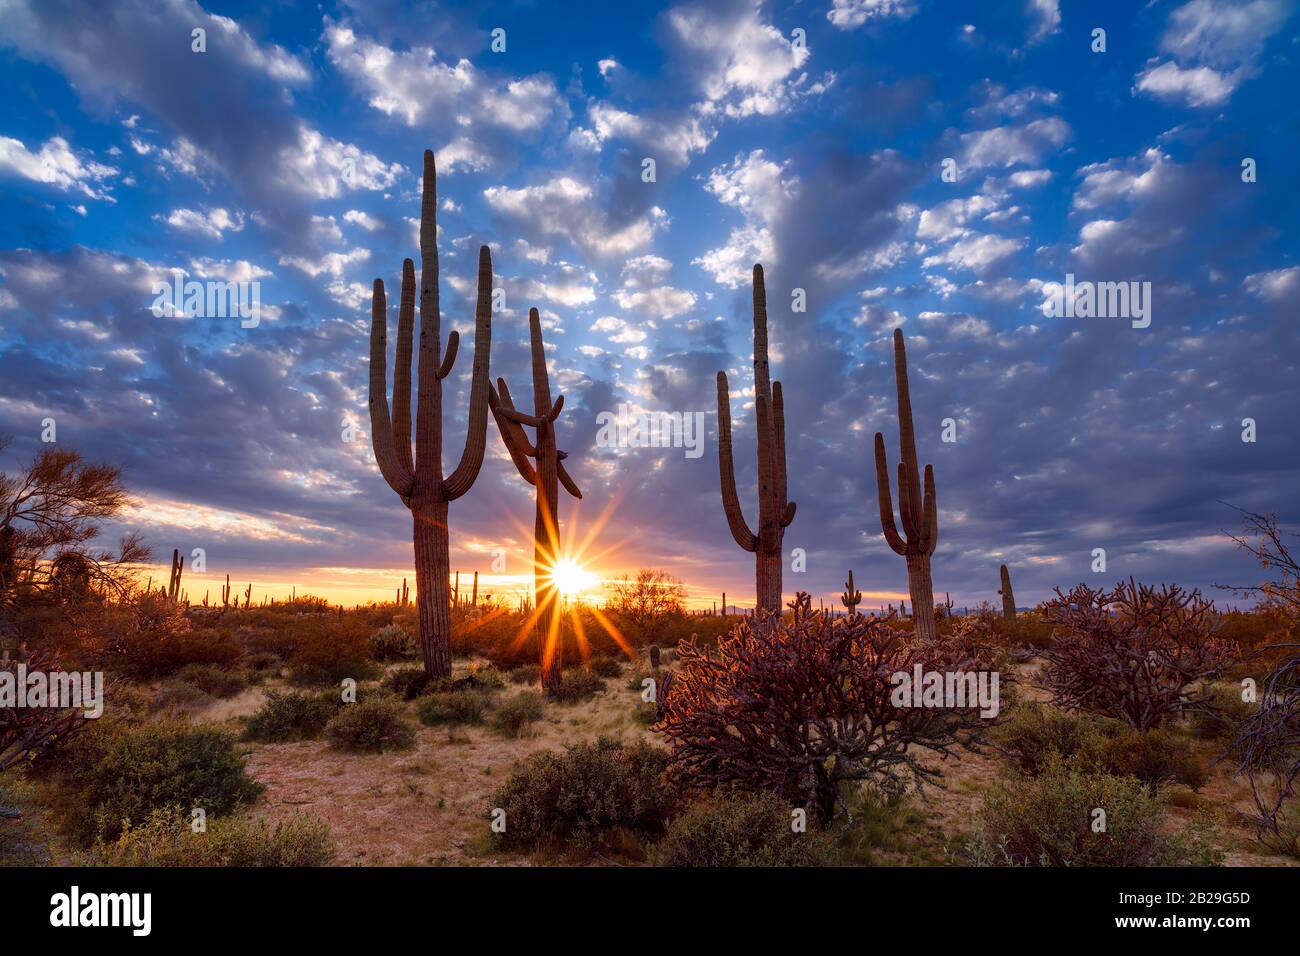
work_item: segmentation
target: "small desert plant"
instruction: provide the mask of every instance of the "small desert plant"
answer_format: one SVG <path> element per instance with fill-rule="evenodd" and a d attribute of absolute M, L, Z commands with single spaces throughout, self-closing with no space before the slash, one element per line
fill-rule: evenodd
<path fill-rule="evenodd" d="M 604 690 L 603 679 L 592 671 L 584 668 L 566 670 L 550 690 L 551 697 L 562 703 L 575 703 L 589 698 Z"/>
<path fill-rule="evenodd" d="M 544 712 L 544 701 L 541 695 L 532 691 L 524 691 L 504 701 L 496 707 L 491 716 L 491 726 L 494 731 L 509 737 L 521 737 L 530 725 L 541 718 Z"/>
<path fill-rule="evenodd" d="M 517 684 L 534 684 L 539 682 L 540 678 L 540 665 L 535 663 L 530 663 L 521 665 L 512 669 L 508 673 L 508 677 L 511 682 Z"/>
<path fill-rule="evenodd" d="M 415 744 L 415 729 L 407 717 L 401 702 L 391 696 L 378 695 L 345 706 L 326 724 L 325 733 L 332 746 L 348 751 L 377 753 L 410 749 Z"/>
<path fill-rule="evenodd" d="M 655 865 L 693 867 L 756 867 L 825 865 L 832 860 L 833 843 L 825 833 L 815 828 L 798 833 L 791 826 L 791 808 L 771 792 L 753 794 L 739 793 L 714 796 L 697 802 L 671 822 L 662 841 L 655 847 L 651 858 Z"/>
<path fill-rule="evenodd" d="M 247 740 L 271 743 L 316 739 L 343 704 L 340 694 L 333 692 L 310 694 L 295 692 L 286 693 L 270 691 L 260 709 L 248 719 L 244 733 Z"/>
<path fill-rule="evenodd" d="M 419 666 L 407 666 L 396 668 L 388 672 L 383 679 L 382 687 L 405 700 L 413 700 L 431 686 L 431 681 L 423 667 Z"/>
<path fill-rule="evenodd" d="M 578 743 L 561 751 L 535 754 L 517 766 L 503 786 L 492 796 L 488 807 L 504 809 L 507 823 L 505 831 L 493 835 L 497 845 L 510 850 L 546 846 L 582 851 L 595 849 L 603 835 L 616 828 L 647 836 L 662 832 L 674 799 L 662 776 L 668 755 L 644 742 L 625 744 L 605 736 L 592 743 Z"/>
<path fill-rule="evenodd" d="M 419 648 L 415 637 L 400 626 L 394 625 L 386 625 L 370 635 L 368 641 L 370 657 L 378 661 L 401 660 L 411 660 L 418 656 Z"/>
<path fill-rule="evenodd" d="M 243 813 L 208 820 L 205 832 L 192 832 L 188 819 L 179 807 L 154 810 L 142 824 L 125 828 L 115 840 L 98 842 L 77 860 L 79 864 L 118 867 L 293 867 L 324 866 L 336 856 L 336 846 L 328 824 L 322 820 L 300 813 L 273 825 Z"/>
<path fill-rule="evenodd" d="M 307 615 L 293 622 L 290 630 L 296 649 L 291 659 L 292 679 L 295 684 L 320 686 L 335 685 L 348 678 L 360 681 L 377 676 L 377 667 L 369 658 L 368 632 L 364 619 L 336 618 L 331 615 Z"/>
<path fill-rule="evenodd" d="M 467 688 L 459 690 L 438 692 L 422 697 L 417 706 L 417 714 L 421 722 L 426 725 L 453 724 L 482 724 L 488 707 L 489 697 L 485 691 Z"/>
<path fill-rule="evenodd" d="M 979 865 L 1022 866 L 1140 866 L 1215 863 L 1220 858 L 1210 846 L 1207 834 L 1198 829 L 1184 836 L 1172 837 L 1162 834 L 1162 810 L 1136 778 L 1084 772 L 1056 762 L 1040 776 L 1001 784 L 986 795 L 980 817 L 981 833 L 967 849 L 972 862 Z"/>
<path fill-rule="evenodd" d="M 143 823 L 152 810 L 173 805 L 186 808 L 201 807 L 212 818 L 255 800 L 264 788 L 247 775 L 233 735 L 216 727 L 168 724 L 145 724 L 108 729 L 81 741 L 71 766 L 65 768 L 68 783 L 77 789 L 78 801 L 69 818 L 75 835 L 87 840 L 97 835 L 109 840 L 117 836 L 124 826 Z"/>
<path fill-rule="evenodd" d="M 177 671 L 176 679 L 194 686 L 213 697 L 222 698 L 232 697 L 248 688 L 248 680 L 241 671 L 211 664 L 189 664 Z"/>
<path fill-rule="evenodd" d="M 592 659 L 589 663 L 590 671 L 600 678 L 616 678 L 621 676 L 623 671 L 622 664 L 616 657 L 600 656 Z"/>
<path fill-rule="evenodd" d="M 1043 604 L 1044 615 L 1055 627 L 1053 644 L 1044 652 L 1049 662 L 1044 674 L 1055 703 L 1067 709 L 1087 711 L 1123 720 L 1139 730 L 1151 729 L 1199 704 L 1192 689 L 1223 673 L 1240 656 L 1237 644 L 1218 635 L 1213 603 L 1202 600 L 1198 591 L 1187 592 L 1176 586 L 1156 588 L 1128 580 L 1109 592 L 1082 585 Z"/>
<path fill-rule="evenodd" d="M 1200 739 L 1225 742 L 1234 738 L 1240 725 L 1258 709 L 1258 705 L 1243 700 L 1241 687 L 1216 685 L 1210 689 L 1208 697 L 1203 706 L 1190 714 L 1191 732 Z"/>

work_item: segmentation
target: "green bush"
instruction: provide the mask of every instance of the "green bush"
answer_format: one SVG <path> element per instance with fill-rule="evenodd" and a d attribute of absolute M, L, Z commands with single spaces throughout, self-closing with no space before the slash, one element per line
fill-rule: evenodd
<path fill-rule="evenodd" d="M 561 752 L 552 751 L 535 754 L 517 766 L 503 786 L 490 798 L 489 809 L 502 808 L 506 814 L 506 830 L 493 835 L 494 842 L 504 849 L 552 847 L 582 852 L 594 850 L 603 836 L 616 828 L 643 836 L 661 833 L 674 803 L 671 791 L 663 778 L 668 754 L 641 741 L 629 745 L 604 736 L 595 742 L 570 745 Z"/>
<path fill-rule="evenodd" d="M 15 774 L 9 774 L 0 778 L 0 867 L 25 867 L 50 865 L 51 859 L 46 830 L 36 805 L 32 784 Z"/>
<path fill-rule="evenodd" d="M 544 710 L 544 701 L 540 694 L 532 691 L 524 691 L 498 705 L 491 715 L 490 723 L 493 730 L 505 736 L 514 737 L 521 737 L 531 724 L 542 717 Z"/>
<path fill-rule="evenodd" d="M 1189 827 L 1189 833 L 1173 837 L 1161 834 L 1162 810 L 1144 785 L 1134 778 L 1084 772 L 1054 761 L 1039 776 L 1001 783 L 986 795 L 979 817 L 981 832 L 967 850 L 976 865 L 1015 866 L 1127 866 L 1209 864 L 1219 861 L 1204 830 Z M 1094 831 L 1097 810 L 1105 811 L 1105 831 Z"/>
<path fill-rule="evenodd" d="M 833 844 L 826 834 L 815 829 L 804 832 L 793 831 L 791 810 L 775 794 L 764 792 L 757 794 L 729 794 L 698 802 L 672 821 L 663 840 L 655 847 L 651 858 L 655 865 L 687 867 L 757 867 L 826 865 L 833 860 Z"/>
<path fill-rule="evenodd" d="M 421 698 L 417 707 L 417 714 L 421 722 L 427 725 L 452 724 L 482 724 L 486 712 L 489 699 L 487 691 L 473 689 L 437 692 Z"/>
<path fill-rule="evenodd" d="M 87 841 L 97 836 L 113 840 L 125 826 L 144 823 L 151 811 L 164 807 L 203 808 L 210 819 L 256 799 L 264 788 L 247 775 L 233 735 L 213 726 L 160 723 L 111 728 L 95 734 L 83 735 L 74 743 L 75 757 L 65 768 L 66 783 L 77 791 L 77 801 L 69 819 L 74 835 Z"/>
<path fill-rule="evenodd" d="M 430 679 L 422 666 L 408 666 L 396 668 L 388 672 L 383 679 L 382 687 L 405 700 L 413 700 L 427 689 L 430 684 Z"/>
<path fill-rule="evenodd" d="M 593 658 L 589 664 L 590 670 L 597 676 L 601 678 L 616 678 L 622 676 L 623 669 L 621 660 L 613 657 L 602 656 Z"/>
<path fill-rule="evenodd" d="M 335 685 L 348 677 L 358 682 L 378 676 L 378 668 L 369 659 L 368 626 L 363 618 L 337 617 L 327 614 L 304 616 L 291 622 L 289 629 L 295 648 L 291 661 L 292 679 L 295 684 L 316 686 Z"/>
<path fill-rule="evenodd" d="M 154 810 L 143 824 L 127 828 L 113 841 L 99 841 L 76 861 L 82 865 L 125 867 L 294 867 L 325 866 L 338 852 L 330 828 L 325 821 L 300 813 L 272 826 L 245 813 L 208 820 L 205 832 L 193 833 L 186 814 L 178 808 Z"/>
<path fill-rule="evenodd" d="M 326 724 L 325 733 L 333 746 L 344 750 L 379 753 L 389 751 L 410 749 L 415 744 L 415 729 L 408 719 L 401 702 L 385 695 L 368 698 L 345 706 Z"/>
<path fill-rule="evenodd" d="M 371 634 L 368 639 L 369 653 L 374 660 L 381 661 L 413 659 L 418 656 L 419 648 L 416 637 L 398 625 L 391 624 L 383 627 Z"/>
<path fill-rule="evenodd" d="M 1164 783 L 1177 782 L 1198 789 L 1209 779 L 1191 743 L 1176 733 L 1160 728 L 1140 732 L 1119 721 L 1095 716 L 1069 713 L 1039 703 L 1027 703 L 1015 708 L 1007 721 L 992 730 L 991 739 L 1022 773 L 1036 777 L 1057 759 L 1079 769 L 1098 771 L 1118 776 L 1135 776 L 1155 793 Z"/>
<path fill-rule="evenodd" d="M 225 698 L 233 697 L 248 687 L 248 681 L 243 672 L 228 667 L 211 664 L 189 664 L 179 670 L 175 675 L 177 680 L 193 685 L 212 697 Z"/>
<path fill-rule="evenodd" d="M 557 686 L 550 691 L 551 696 L 556 700 L 563 703 L 575 703 L 589 698 L 604 690 L 603 680 L 592 670 L 582 669 L 570 669 L 563 672 Z"/>
<path fill-rule="evenodd" d="M 1258 705 L 1245 702 L 1242 698 L 1242 689 L 1238 686 L 1215 685 L 1210 691 L 1206 709 L 1193 711 L 1191 715 L 1191 728 L 1194 735 L 1201 739 L 1222 742 L 1230 741 L 1236 734 L 1238 725 L 1255 711 Z"/>
<path fill-rule="evenodd" d="M 314 739 L 319 737 L 330 720 L 343 705 L 340 694 L 332 692 L 312 694 L 269 691 L 261 708 L 249 718 L 245 728 L 245 739 L 267 743 L 274 743 Z"/>
<path fill-rule="evenodd" d="M 535 684 L 539 682 L 540 678 L 540 665 L 535 663 L 531 663 L 518 666 L 512 669 L 508 673 L 508 677 L 511 682 L 517 684 Z"/>

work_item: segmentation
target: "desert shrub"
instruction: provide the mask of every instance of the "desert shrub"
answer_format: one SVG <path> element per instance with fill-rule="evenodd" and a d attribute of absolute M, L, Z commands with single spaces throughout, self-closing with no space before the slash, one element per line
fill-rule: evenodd
<path fill-rule="evenodd" d="M 1069 761 L 1085 750 L 1096 750 L 1104 736 L 1118 732 L 1124 726 L 1117 721 L 1087 718 L 1036 702 L 1027 702 L 1013 709 L 1007 720 L 991 730 L 990 739 L 993 745 L 1009 759 L 1018 770 L 1032 777 L 1040 774 L 1056 759 Z"/>
<path fill-rule="evenodd" d="M 1258 705 L 1243 701 L 1241 687 L 1216 685 L 1209 689 L 1204 705 L 1190 714 L 1190 725 L 1192 733 L 1200 739 L 1224 742 L 1233 738 L 1241 724 L 1257 710 Z"/>
<path fill-rule="evenodd" d="M 622 676 L 622 662 L 614 657 L 601 656 L 593 658 L 589 663 L 590 671 L 600 678 L 616 678 Z"/>
<path fill-rule="evenodd" d="M 540 719 L 544 712 L 544 701 L 540 694 L 532 691 L 524 691 L 500 703 L 491 714 L 490 723 L 493 730 L 505 736 L 514 737 L 521 737 L 531 724 Z"/>
<path fill-rule="evenodd" d="M 326 615 L 310 615 L 296 619 L 289 625 L 296 649 L 291 659 L 292 679 L 295 684 L 319 686 L 337 684 L 344 679 L 350 678 L 360 681 L 377 676 L 377 668 L 369 659 L 368 631 L 364 620 Z"/>
<path fill-rule="evenodd" d="M 469 668 L 465 676 L 453 682 L 455 686 L 485 690 L 490 692 L 502 689 L 507 685 L 507 676 L 501 669 L 490 663 L 474 662 Z"/>
<path fill-rule="evenodd" d="M 148 697 L 148 713 L 169 720 L 179 720 L 193 716 L 214 703 L 214 698 L 204 690 L 194 684 L 176 679 L 164 679 Z"/>
<path fill-rule="evenodd" d="M 175 673 L 176 679 L 196 687 L 212 697 L 227 698 L 234 696 L 248 687 L 248 681 L 244 673 L 238 670 L 211 664 L 188 664 Z"/>
<path fill-rule="evenodd" d="M 1057 590 L 1057 597 L 1043 604 L 1044 617 L 1054 625 L 1054 640 L 1045 653 L 1048 664 L 1043 674 L 1057 704 L 1067 709 L 1087 711 L 1123 720 L 1141 731 L 1156 726 L 1198 704 L 1191 689 L 1221 674 L 1239 657 L 1239 647 L 1217 634 L 1214 604 L 1202 600 L 1198 591 L 1187 592 L 1177 586 L 1155 587 L 1120 581 L 1114 591 L 1094 590 L 1081 583 L 1067 595 Z"/>
<path fill-rule="evenodd" d="M 383 627 L 371 634 L 368 639 L 369 653 L 374 660 L 381 661 L 415 659 L 419 653 L 419 646 L 415 636 L 399 626 L 390 624 Z"/>
<path fill-rule="evenodd" d="M 610 584 L 610 610 L 619 622 L 620 629 L 633 644 L 647 643 L 669 623 L 685 617 L 683 601 L 685 594 L 683 585 L 664 571 L 648 568 L 641 568 L 634 579 L 627 576 Z"/>
<path fill-rule="evenodd" d="M 518 765 L 503 786 L 493 794 L 488 807 L 505 809 L 507 828 L 493 837 L 498 846 L 509 849 L 552 847 L 584 852 L 597 848 L 602 837 L 617 828 L 639 835 L 655 835 L 662 831 L 673 805 L 673 794 L 663 778 L 667 754 L 641 741 L 629 745 L 604 736 L 593 743 L 585 742 L 568 746 L 561 752 L 552 751 L 535 754 Z"/>
<path fill-rule="evenodd" d="M 325 733 L 333 746 L 345 750 L 374 753 L 410 749 L 415 744 L 415 729 L 408 719 L 401 702 L 387 695 L 379 695 L 343 706 L 326 726 Z"/>
<path fill-rule="evenodd" d="M 1014 709 L 1010 718 L 991 732 L 990 740 L 1024 774 L 1034 777 L 1059 762 L 1081 770 L 1136 777 L 1154 793 L 1165 784 L 1176 781 L 1198 790 L 1209 778 L 1190 741 L 1170 731 L 1160 728 L 1138 731 L 1117 720 L 1069 713 L 1038 703 L 1026 703 Z"/>
<path fill-rule="evenodd" d="M 924 645 L 870 617 L 829 618 L 812 610 L 810 596 L 800 592 L 787 620 L 771 615 L 739 622 L 717 648 L 701 648 L 694 640 L 678 645 L 678 676 L 659 695 L 661 717 L 656 727 L 672 745 L 672 765 L 686 784 L 703 791 L 733 784 L 750 791 L 773 789 L 789 804 L 813 810 L 824 827 L 833 817 L 845 782 L 870 779 L 922 783 L 936 774 L 916 759 L 921 751 L 944 753 L 970 738 L 951 710 L 894 705 L 893 673 L 961 670 L 967 662 L 943 657 L 941 647 Z"/>
<path fill-rule="evenodd" d="M 831 862 L 834 850 L 832 841 L 825 833 L 814 828 L 802 833 L 792 831 L 791 809 L 774 794 L 764 792 L 754 794 L 738 793 L 714 796 L 697 802 L 671 822 L 663 839 L 654 849 L 651 859 L 657 866 L 721 867 L 819 866 Z"/>
<path fill-rule="evenodd" d="M 540 680 L 540 665 L 536 663 L 529 663 L 511 669 L 508 673 L 508 677 L 511 682 L 515 684 L 537 684 Z"/>
<path fill-rule="evenodd" d="M 128 601 L 105 608 L 104 636 L 99 639 L 99 659 L 106 665 L 136 679 L 145 679 L 167 676 L 190 664 L 228 665 L 240 656 L 244 650 L 229 629 L 210 627 L 192 628 L 183 608 L 155 592 L 136 596 Z"/>
<path fill-rule="evenodd" d="M 257 651 L 246 654 L 242 661 L 248 670 L 256 674 L 261 674 L 278 671 L 283 664 L 283 659 L 277 654 L 267 651 Z"/>
<path fill-rule="evenodd" d="M 100 840 L 76 861 L 81 865 L 124 867 L 295 867 L 324 866 L 333 859 L 337 851 L 329 824 L 302 812 L 275 824 L 242 813 L 208 820 L 205 832 L 192 833 L 187 816 L 180 807 L 157 809 L 140 825 L 126 827 L 114 841 Z"/>
<path fill-rule="evenodd" d="M 84 709 L 44 707 L 15 707 L 10 704 L 0 708 L 0 773 L 12 766 L 30 763 L 55 750 L 67 740 L 85 729 Z M 38 650 L 28 657 L 26 664 L 28 671 L 52 674 L 63 670 L 58 653 Z M 6 659 L 0 662 L 0 672 L 9 672 L 6 676 L 16 682 L 19 662 Z M 83 688 L 83 702 L 85 693 L 94 688 Z"/>
<path fill-rule="evenodd" d="M 248 719 L 244 732 L 246 739 L 266 743 L 274 743 L 314 739 L 320 736 L 328 723 L 344 704 L 339 694 L 331 692 L 312 694 L 269 691 L 261 708 Z"/>
<path fill-rule="evenodd" d="M 987 794 L 979 817 L 981 833 L 967 849 L 972 862 L 981 865 L 1020 866 L 1128 866 L 1208 864 L 1218 861 L 1205 833 L 1199 830 L 1176 838 L 1161 833 L 1162 811 L 1158 803 L 1150 799 L 1146 787 L 1134 778 L 1084 772 L 1056 762 L 1038 777 L 1002 783 Z M 1105 831 L 1093 831 L 1096 809 L 1105 811 Z"/>
<path fill-rule="evenodd" d="M 13 773 L 0 778 L 0 867 L 26 867 L 50 865 L 51 855 L 46 840 L 46 830 L 36 805 L 32 784 Z"/>
<path fill-rule="evenodd" d="M 66 784 L 77 791 L 77 802 L 68 817 L 74 835 L 86 841 L 95 836 L 114 839 L 124 826 L 144 823 L 151 811 L 164 807 L 202 808 L 213 818 L 256 799 L 264 788 L 247 775 L 233 735 L 214 726 L 151 723 L 113 727 L 82 737 L 73 760 L 63 768 Z"/>
<path fill-rule="evenodd" d="M 575 703 L 589 698 L 604 690 L 603 680 L 592 671 L 585 668 L 573 668 L 563 672 L 559 681 L 549 692 L 552 698 L 563 703 Z"/>
<path fill-rule="evenodd" d="M 421 722 L 427 725 L 452 724 L 482 724 L 488 707 L 489 697 L 486 691 L 473 689 L 437 692 L 421 698 L 417 707 L 417 714 Z"/>
<path fill-rule="evenodd" d="M 430 684 L 430 679 L 422 666 L 406 666 L 395 668 L 388 672 L 382 680 L 382 687 L 397 696 L 405 700 L 413 700 L 427 689 Z"/>
<path fill-rule="evenodd" d="M 1038 650 L 1045 650 L 1052 642 L 1053 625 L 1044 618 L 1042 614 L 1036 611 L 1018 612 L 1014 618 L 1005 618 L 999 615 L 990 615 L 991 628 L 995 641 L 1003 647 L 1012 648 L 1028 647 Z"/>

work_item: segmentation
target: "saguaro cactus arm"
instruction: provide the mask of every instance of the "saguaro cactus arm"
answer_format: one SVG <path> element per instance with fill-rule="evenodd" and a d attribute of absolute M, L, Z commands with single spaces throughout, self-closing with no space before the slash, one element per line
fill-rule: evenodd
<path fill-rule="evenodd" d="M 725 514 L 729 528 L 737 544 L 745 551 L 754 552 L 757 546 L 757 537 L 749 528 L 744 518 L 738 498 L 735 479 L 732 444 L 728 384 L 725 371 L 718 371 L 717 376 L 719 455 L 721 490 Z"/>
<path fill-rule="evenodd" d="M 372 296 L 372 321 L 370 345 L 369 407 L 370 411 L 372 443 L 377 463 L 384 479 L 399 496 L 407 498 L 411 495 L 415 477 L 399 460 L 394 441 L 394 428 L 389 412 L 386 377 L 386 296 L 382 279 L 375 279 Z M 409 397 L 409 378 L 406 386 Z M 406 421 L 409 429 L 409 410 Z"/>
<path fill-rule="evenodd" d="M 883 533 L 892 550 L 901 555 L 905 555 L 907 546 L 899 534 L 894 519 L 889 476 L 883 436 L 879 431 L 875 436 L 874 444 L 877 481 L 878 503 Z"/>
<path fill-rule="evenodd" d="M 414 475 L 414 464 L 411 443 L 411 383 L 416 283 L 413 260 L 406 258 L 403 262 L 402 280 L 399 306 L 398 337 L 395 360 L 392 416 L 393 420 L 393 439 L 399 463 L 408 474 Z"/>
<path fill-rule="evenodd" d="M 787 500 L 787 476 L 785 446 L 785 433 L 783 393 L 780 381 L 772 383 L 773 400 L 775 485 L 778 504 L 782 503 L 783 509 L 780 519 L 781 528 L 787 527 L 792 523 L 796 510 L 796 503 Z"/>
<path fill-rule="evenodd" d="M 472 485 L 481 468 L 485 454 L 488 401 L 490 386 L 489 365 L 491 334 L 492 261 L 489 246 L 482 245 L 479 254 L 475 343 L 466 444 L 460 461 L 453 474 L 442 483 L 445 500 L 454 500 L 463 495 Z M 438 372 L 441 379 L 449 372 L 457 351 L 459 336 L 454 331 L 449 342 L 448 357 L 443 363 L 447 370 Z"/>

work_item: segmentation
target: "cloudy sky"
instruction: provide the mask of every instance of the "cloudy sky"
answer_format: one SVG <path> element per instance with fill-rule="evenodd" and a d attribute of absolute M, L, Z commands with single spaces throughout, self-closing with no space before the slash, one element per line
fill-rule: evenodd
<path fill-rule="evenodd" d="M 784 583 L 832 599 L 850 566 L 870 605 L 906 594 L 905 567 L 881 539 L 870 445 L 879 429 L 895 462 L 898 444 L 889 334 L 907 334 L 919 454 L 935 467 L 940 512 L 934 583 L 959 605 L 996 599 L 998 563 L 1009 564 L 1022 606 L 1072 582 L 1127 577 L 1208 587 L 1257 578 L 1220 532 L 1238 523 L 1225 501 L 1297 524 L 1300 455 L 1297 22 L 1289 0 L 951 3 L 923 0 L 598 4 L 571 18 L 560 4 L 405 4 L 394 0 L 305 3 L 0 1 L 0 431 L 16 437 L 0 467 L 12 467 L 39 450 L 43 419 L 54 418 L 59 442 L 121 466 L 139 504 L 125 518 L 159 550 L 205 548 L 211 582 L 228 572 L 260 593 L 310 590 L 351 601 L 384 597 L 411 565 L 410 517 L 373 464 L 366 408 L 370 282 L 383 277 L 394 300 L 403 257 L 415 255 L 422 149 L 438 153 L 443 320 L 471 343 L 476 248 L 489 244 L 506 307 L 495 313 L 491 369 L 527 394 L 527 308 L 542 312 L 553 388 L 567 397 L 559 438 L 585 500 L 562 505 L 566 532 L 605 576 L 656 565 L 684 579 L 694 600 L 753 602 L 753 560 L 730 540 L 718 492 L 714 374 L 730 375 L 742 505 L 756 521 L 749 273 L 755 261 L 767 268 L 773 373 L 785 386 L 790 496 L 799 506 L 784 546 L 806 551 L 807 570 Z M 453 567 L 487 572 L 495 548 L 507 554 L 507 572 L 484 586 L 507 592 L 527 581 L 533 500 L 489 425 L 490 455 L 472 492 L 452 505 Z M 195 280 L 260 281 L 262 322 L 153 315 L 152 284 L 179 269 Z M 620 406 L 705 415 L 705 451 L 597 448 L 597 414 Z M 1044 283 L 1078 280 L 1151 283 L 1151 323 L 1043 315 Z M 463 440 L 471 349 L 447 381 L 445 466 L 453 468 Z M 1091 574 L 1092 549 L 1106 548 L 1108 573 Z M 192 51 L 192 29 L 206 30 L 206 52 Z M 1254 419 L 1257 441 L 1242 442 L 1242 419 Z M 941 441 L 943 419 L 954 419 L 956 441 Z"/>

